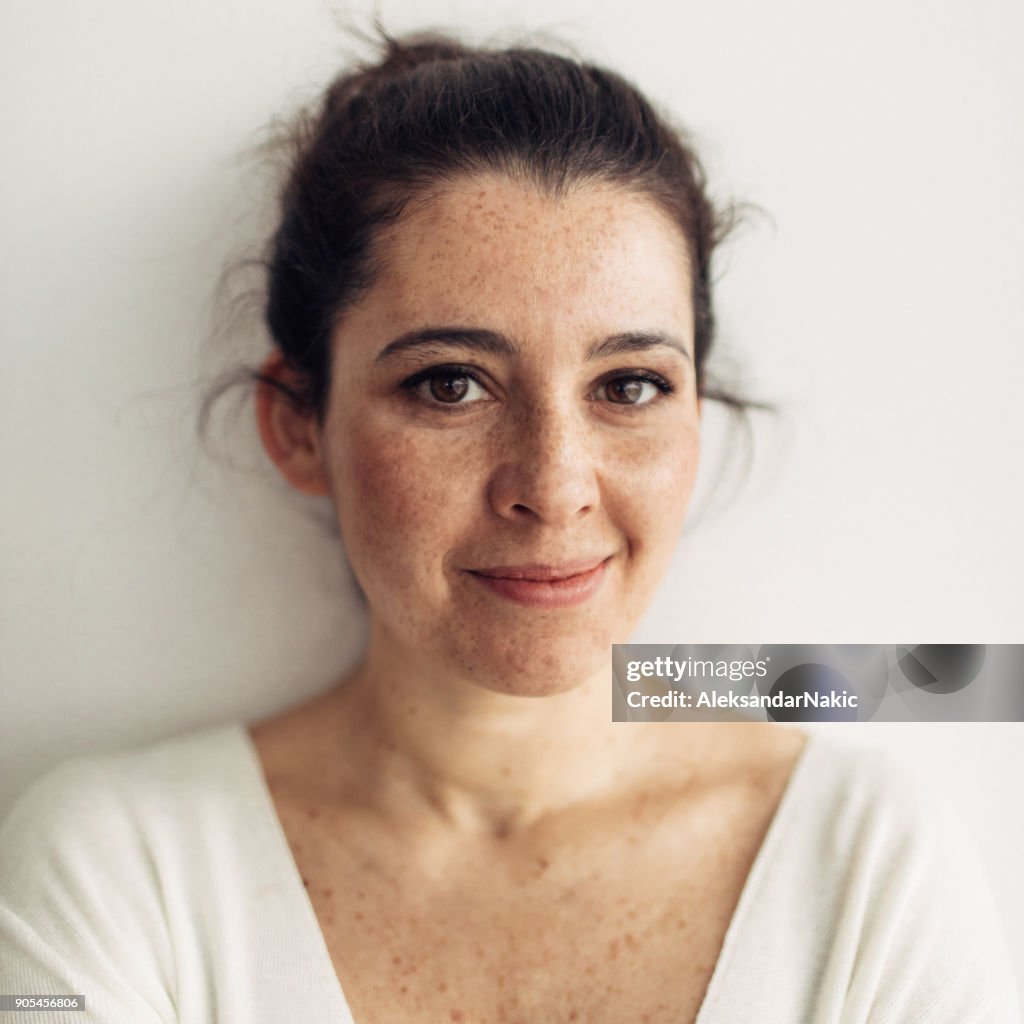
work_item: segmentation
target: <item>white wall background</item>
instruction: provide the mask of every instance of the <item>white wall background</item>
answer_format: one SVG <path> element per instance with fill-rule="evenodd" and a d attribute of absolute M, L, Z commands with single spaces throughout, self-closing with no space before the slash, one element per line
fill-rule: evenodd
<path fill-rule="evenodd" d="M 780 420 L 756 422 L 756 467 L 748 488 L 726 507 L 710 507 L 707 489 L 659 601 L 634 639 L 651 642 L 1021 642 L 1021 541 L 1024 228 L 1024 9 L 1017 0 L 866 0 L 856 5 L 818 0 L 640 0 L 601 7 L 590 0 L 495 0 L 484 13 L 473 0 L 385 0 L 380 8 L 390 29 L 453 25 L 478 38 L 497 30 L 549 30 L 635 79 L 694 129 L 719 194 L 746 197 L 770 211 L 729 248 L 719 295 L 724 340 L 753 389 L 785 406 Z M 194 436 L 201 375 L 265 346 L 258 329 L 209 349 L 212 286 L 224 261 L 257 236 L 266 219 L 263 191 L 241 155 L 270 116 L 314 95 L 346 48 L 325 0 L 180 0 L 174 5 L 122 0 L 7 0 L 0 24 L 3 127 L 0 460 L 2 464 L 0 811 L 43 769 L 73 753 L 148 740 L 213 720 L 263 715 L 327 686 L 358 651 L 362 619 L 319 509 L 288 496 L 261 464 L 247 408 L 222 427 L 230 462 L 208 460 Z M 897 746 L 960 804 L 983 848 L 1018 963 L 1024 966 L 1024 827 L 1020 810 L 1024 725 L 856 726 L 852 738 Z M 712 415 L 707 435 L 711 453 L 728 442 Z"/>

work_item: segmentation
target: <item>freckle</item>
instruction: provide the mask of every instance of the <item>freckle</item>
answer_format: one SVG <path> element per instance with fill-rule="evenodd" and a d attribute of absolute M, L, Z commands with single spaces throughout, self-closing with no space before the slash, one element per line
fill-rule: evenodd
<path fill-rule="evenodd" d="M 541 857 L 536 860 L 536 865 L 540 872 L 542 873 L 547 870 L 550 865 L 550 861 L 546 858 Z"/>
<path fill-rule="evenodd" d="M 308 810 L 308 815 L 311 819 L 315 819 L 319 817 L 319 809 L 312 808 Z"/>
<path fill-rule="evenodd" d="M 443 992 L 447 991 L 448 987 L 447 982 L 441 981 L 438 986 L 438 991 Z"/>
<path fill-rule="evenodd" d="M 454 1008 L 450 1012 L 450 1019 L 454 1022 L 460 1022 L 464 1020 L 464 1013 L 460 1009 Z"/>
<path fill-rule="evenodd" d="M 359 911 L 355 911 L 354 916 L 355 920 L 360 921 L 364 920 L 365 915 Z"/>
<path fill-rule="evenodd" d="M 397 955 L 393 955 L 392 960 L 392 964 L 396 966 L 401 965 L 402 961 L 401 957 Z"/>
<path fill-rule="evenodd" d="M 571 1009 L 567 1018 L 571 1021 L 577 1020 L 578 1014 L 577 1010 Z"/>
<path fill-rule="evenodd" d="M 627 945 L 631 948 L 635 948 L 639 945 L 637 941 L 632 933 L 627 932 L 624 937 L 626 945 Z"/>
<path fill-rule="evenodd" d="M 400 988 L 400 993 L 405 994 L 408 990 L 408 986 L 403 984 Z"/>
<path fill-rule="evenodd" d="M 326 888 L 322 891 L 325 898 L 331 898 L 333 894 L 333 890 L 330 888 Z"/>

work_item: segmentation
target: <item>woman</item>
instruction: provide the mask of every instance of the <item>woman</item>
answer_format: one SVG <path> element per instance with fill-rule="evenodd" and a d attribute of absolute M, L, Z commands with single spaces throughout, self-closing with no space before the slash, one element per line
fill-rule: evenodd
<path fill-rule="evenodd" d="M 539 51 L 482 51 L 434 38 L 389 42 L 380 62 L 339 78 L 301 131 L 268 267 L 267 319 L 276 347 L 259 372 L 255 408 L 266 453 L 293 487 L 330 500 L 371 620 L 366 656 L 353 673 L 319 698 L 251 727 L 238 722 L 123 754 L 76 760 L 45 777 L 16 807 L 0 835 L 4 991 L 83 994 L 85 1017 L 51 1011 L 52 1019 L 112 1021 L 700 1021 L 1009 1021 L 1014 1016 L 1012 985 L 986 904 L 956 883 L 969 858 L 956 831 L 876 762 L 773 725 L 613 725 L 608 691 L 610 644 L 625 640 L 650 599 L 683 525 L 697 467 L 702 398 L 713 397 L 703 375 L 713 332 L 709 266 L 719 227 L 694 154 L 631 86 L 613 74 Z"/>

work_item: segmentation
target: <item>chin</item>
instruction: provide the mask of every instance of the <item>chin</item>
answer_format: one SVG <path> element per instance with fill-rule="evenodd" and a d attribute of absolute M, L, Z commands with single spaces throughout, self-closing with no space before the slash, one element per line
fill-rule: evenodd
<path fill-rule="evenodd" d="M 495 692 L 526 697 L 540 697 L 557 695 L 577 689 L 605 672 L 611 681 L 611 633 L 596 635 L 594 630 L 558 638 L 511 636 L 487 644 L 479 636 L 468 651 L 459 652 L 458 662 L 465 675 L 473 684 Z"/>

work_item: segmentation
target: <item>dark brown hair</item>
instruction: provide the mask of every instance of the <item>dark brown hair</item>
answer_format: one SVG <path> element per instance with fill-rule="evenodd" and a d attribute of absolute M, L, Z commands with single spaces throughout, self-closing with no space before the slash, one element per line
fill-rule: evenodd
<path fill-rule="evenodd" d="M 695 326 L 695 361 L 698 393 L 740 409 L 756 404 L 707 385 L 704 366 L 714 338 L 711 259 L 732 218 L 716 210 L 707 193 L 704 171 L 685 135 L 666 122 L 636 88 L 612 71 L 543 50 L 528 48 L 490 49 L 467 46 L 448 36 L 434 34 L 394 38 L 381 31 L 380 58 L 336 77 L 316 110 L 299 118 L 292 127 L 293 159 L 281 196 L 280 219 L 268 253 L 265 319 L 272 338 L 303 385 L 295 392 L 276 380 L 265 380 L 323 419 L 329 392 L 331 332 L 340 315 L 371 283 L 378 265 L 374 244 L 383 227 L 396 221 L 410 202 L 463 175 L 487 171 L 503 173 L 556 197 L 583 183 L 611 183 L 657 201 L 679 227 L 688 250 Z"/>

